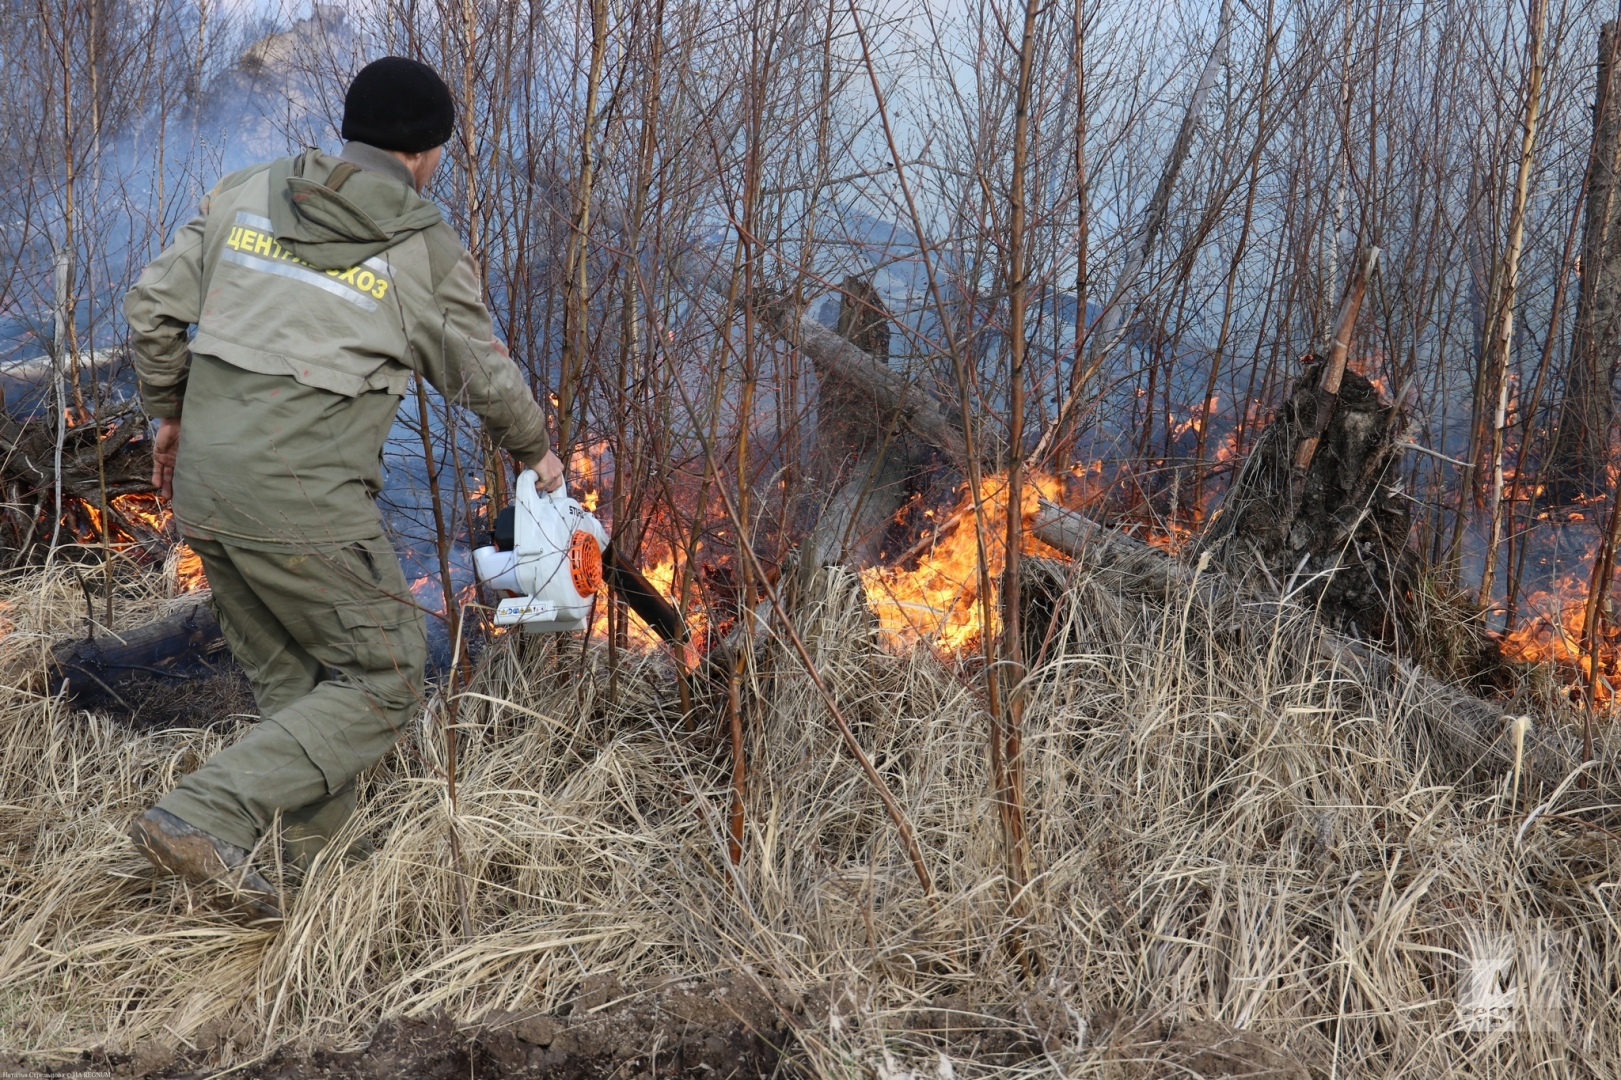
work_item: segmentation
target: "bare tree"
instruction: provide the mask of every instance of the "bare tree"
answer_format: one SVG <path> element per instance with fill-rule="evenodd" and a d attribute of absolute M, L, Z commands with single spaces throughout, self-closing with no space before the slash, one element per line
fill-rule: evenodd
<path fill-rule="evenodd" d="M 1593 140 L 1586 187 L 1586 216 L 1581 245 L 1581 283 L 1578 297 L 1574 339 L 1570 348 L 1565 394 L 1560 409 L 1551 473 L 1550 493 L 1559 501 L 1603 494 L 1609 486 L 1610 439 L 1614 416 L 1612 383 L 1621 347 L 1621 185 L 1621 97 L 1614 79 L 1620 38 L 1614 21 L 1605 23 L 1599 34 L 1596 95 L 1593 110 Z"/>

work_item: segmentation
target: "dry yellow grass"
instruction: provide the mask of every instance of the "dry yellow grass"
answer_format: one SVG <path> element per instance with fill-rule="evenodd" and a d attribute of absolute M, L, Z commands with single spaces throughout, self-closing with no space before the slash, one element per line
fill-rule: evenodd
<path fill-rule="evenodd" d="M 1413 702 L 1376 694 L 1316 660 L 1305 621 L 1194 589 L 1167 599 L 1123 572 L 1074 570 L 1029 699 L 1028 770 L 1034 884 L 1021 932 L 1044 966 L 1028 983 L 1005 951 L 1010 932 L 985 766 L 985 719 L 972 679 L 927 652 L 885 653 L 851 574 L 826 571 L 797 618 L 808 647 L 915 828 L 940 892 L 926 903 L 892 827 L 790 652 L 762 641 L 752 685 L 748 830 L 741 867 L 727 866 L 727 763 L 683 729 L 669 670 L 653 656 L 630 661 L 610 701 L 603 650 L 557 664 L 556 641 L 494 644 L 461 707 L 462 773 L 454 814 L 444 784 L 437 703 L 367 782 L 354 829 L 379 843 L 368 864 L 320 863 L 276 933 L 243 929 L 152 872 L 123 839 L 125 822 L 235 731 L 140 733 L 49 700 L 15 678 L 0 699 L 0 1047 L 43 1054 L 153 1042 L 210 1047 L 218 1064 L 246 1061 L 275 1045 L 358 1044 L 382 1016 L 441 1010 L 466 1021 L 497 1010 L 556 1007 L 590 974 L 612 972 L 627 985 L 730 970 L 766 974 L 803 993 L 838 987 L 836 1013 L 812 1018 L 801 1060 L 820 1074 L 889 1076 L 938 1066 L 890 1021 L 948 995 L 996 1005 L 1037 992 L 1074 1018 L 1074 1030 L 1017 1070 L 1078 1077 L 1121 1075 L 1125 1026 L 1153 1018 L 1211 1021 L 1261 1033 L 1323 1077 L 1613 1076 L 1621 1072 L 1615 838 L 1576 820 L 1583 796 L 1574 785 L 1512 808 L 1505 776 L 1495 788 L 1458 790 L 1403 724 Z M 78 582 L 59 571 L 4 583 L 13 631 L 0 645 L 14 670 L 38 663 L 43 642 L 83 626 Z M 464 941 L 448 844 L 453 823 L 464 851 L 476 936 Z M 161 587 L 123 597 L 120 616 L 132 624 L 163 609 Z"/>

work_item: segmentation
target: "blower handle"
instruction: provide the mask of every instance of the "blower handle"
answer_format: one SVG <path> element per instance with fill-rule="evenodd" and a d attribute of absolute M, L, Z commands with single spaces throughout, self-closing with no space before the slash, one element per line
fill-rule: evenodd
<path fill-rule="evenodd" d="M 544 495 L 556 500 L 568 498 L 568 484 L 565 476 L 556 489 L 548 492 L 540 487 L 538 472 L 532 468 L 525 468 L 517 475 L 516 486 L 521 487 L 526 481 L 534 486 L 538 494 Z"/>

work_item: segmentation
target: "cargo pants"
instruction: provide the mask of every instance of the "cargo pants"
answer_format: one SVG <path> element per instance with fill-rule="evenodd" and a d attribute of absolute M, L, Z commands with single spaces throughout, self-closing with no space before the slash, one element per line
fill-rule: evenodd
<path fill-rule="evenodd" d="M 250 850 L 272 829 L 279 812 L 287 864 L 303 869 L 355 811 L 357 776 L 388 752 L 421 703 L 426 652 L 425 619 L 413 601 L 397 558 L 385 538 L 347 544 L 259 551 L 210 540 L 187 540 L 200 557 L 213 593 L 213 606 L 226 641 L 250 680 L 262 718 L 247 734 L 186 777 L 157 805 L 199 829 Z"/>

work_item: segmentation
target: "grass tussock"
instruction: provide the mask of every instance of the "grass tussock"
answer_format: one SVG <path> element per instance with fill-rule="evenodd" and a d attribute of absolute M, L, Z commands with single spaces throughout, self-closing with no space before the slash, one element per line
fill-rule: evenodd
<path fill-rule="evenodd" d="M 465 1021 L 501 1010 L 558 1008 L 591 976 L 610 972 L 628 987 L 725 971 L 772 977 L 794 994 L 833 1003 L 805 1020 L 800 1060 L 816 1072 L 852 1076 L 940 1070 L 908 1023 L 945 1000 L 1029 1018 L 1037 997 L 1073 1021 L 1013 1072 L 1129 1077 L 1138 1034 L 1164 1022 L 1255 1032 L 1321 1077 L 1605 1076 L 1621 1072 L 1621 925 L 1615 916 L 1615 837 L 1582 821 L 1580 788 L 1512 800 L 1509 778 L 1463 790 L 1431 766 L 1435 753 L 1407 722 L 1412 693 L 1380 694 L 1315 658 L 1308 622 L 1193 587 L 1168 598 L 1120 571 L 1036 565 L 1047 587 L 1026 716 L 1033 886 L 1016 927 L 1002 879 L 977 677 L 925 651 L 886 653 L 850 574 L 826 571 L 798 615 L 800 631 L 868 752 L 910 818 L 940 890 L 927 903 L 882 806 L 840 744 L 821 699 L 789 651 L 763 642 L 749 684 L 747 832 L 740 866 L 727 860 L 728 764 L 720 741 L 686 731 L 669 670 L 654 656 L 630 660 L 611 685 L 603 649 L 558 657 L 559 640 L 496 642 L 460 703 L 461 769 L 456 807 L 448 800 L 438 699 L 367 782 L 353 830 L 378 843 L 369 863 L 319 862 L 276 934 L 243 928 L 206 907 L 173 879 L 155 877 L 122 836 L 127 820 L 236 733 L 234 727 L 137 734 L 102 717 L 73 712 L 17 679 L 0 688 L 0 1046 L 36 1053 L 154 1042 L 202 1049 L 229 1065 L 281 1044 L 355 1045 L 385 1016 L 443 1011 Z M 7 664 L 37 663 L 46 641 L 82 628 L 83 595 L 70 572 L 6 582 Z M 120 599 L 119 615 L 133 625 L 171 602 L 154 584 Z M 464 938 L 450 848 L 453 827 L 461 844 L 475 934 Z M 1040 960 L 1027 976 L 1007 950 L 1015 939 Z M 958 1056 L 956 1074 L 991 1070 Z"/>

